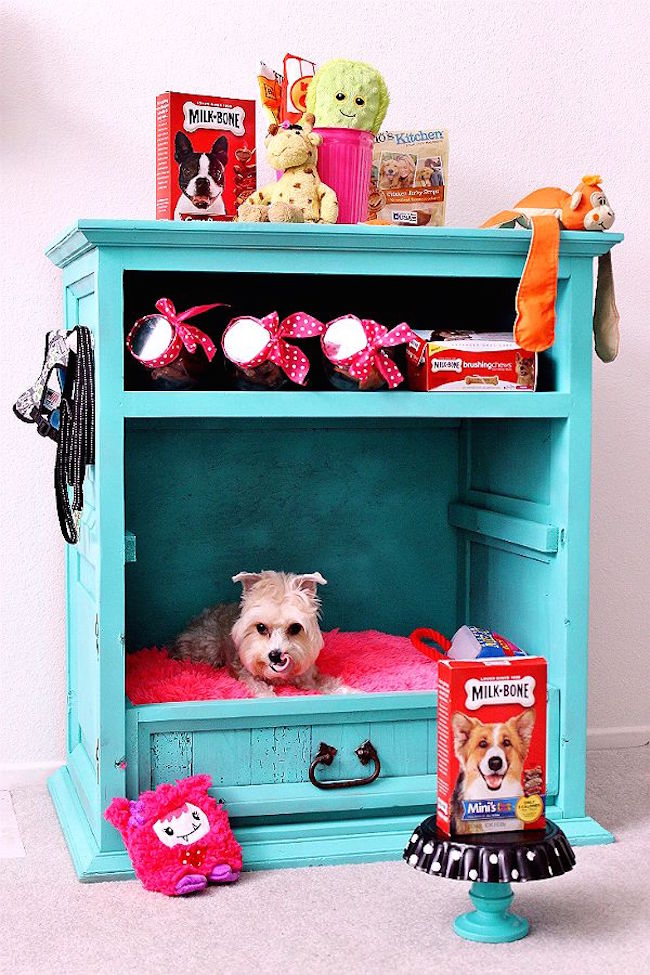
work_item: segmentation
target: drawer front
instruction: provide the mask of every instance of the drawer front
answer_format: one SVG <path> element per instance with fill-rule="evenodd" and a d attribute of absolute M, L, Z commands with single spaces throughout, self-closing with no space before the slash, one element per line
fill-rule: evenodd
<path fill-rule="evenodd" d="M 128 793 L 131 798 L 166 781 L 204 772 L 212 776 L 214 794 L 224 800 L 233 818 L 320 814 L 331 811 L 380 813 L 390 810 L 403 811 L 409 807 L 432 806 L 436 799 L 437 703 L 435 694 L 377 696 L 369 708 L 369 698 L 351 698 L 348 707 L 339 703 L 335 712 L 328 711 L 325 699 L 301 707 L 294 705 L 294 713 L 278 715 L 278 708 L 269 709 L 267 701 L 255 709 L 263 713 L 249 715 L 242 708 L 236 716 L 217 706 L 196 704 L 188 706 L 197 717 L 181 717 L 184 706 L 174 705 L 133 708 L 129 713 Z M 559 746 L 558 733 L 559 694 L 555 688 L 549 688 L 547 793 L 551 796 L 557 791 Z M 328 746 L 332 764 L 319 763 L 312 771 L 313 780 L 326 785 L 344 781 L 351 783 L 346 788 L 322 788 L 310 780 L 310 767 L 324 744 Z M 375 770 L 374 757 L 363 765 L 356 751 L 369 740 L 379 760 L 379 774 L 370 782 L 363 783 Z M 206 707 L 215 712 L 214 717 L 203 717 Z M 159 719 L 171 707 L 170 718 Z M 381 703 L 394 699 L 392 706 Z"/>
<path fill-rule="evenodd" d="M 236 818 L 260 816 L 321 813 L 331 810 L 383 810 L 423 804 L 431 805 L 435 800 L 436 730 L 435 695 L 412 695 L 429 700 L 412 707 L 398 706 L 367 709 L 367 699 L 358 706 L 328 714 L 326 709 L 309 708 L 322 713 L 286 715 L 277 723 L 261 717 L 194 721 L 150 721 L 131 718 L 130 751 L 127 770 L 130 797 L 164 782 L 200 772 L 212 775 L 214 794 L 225 801 L 231 815 Z M 367 741 L 371 742 L 379 761 L 379 773 L 371 783 L 356 784 L 372 775 L 376 768 L 374 757 L 363 765 L 356 751 Z M 320 763 L 313 769 L 310 782 L 310 768 L 323 743 L 330 747 L 331 765 Z M 320 788 L 317 783 L 331 784 L 343 780 L 352 783 L 346 788 Z M 132 710 L 147 719 L 147 707 Z"/>

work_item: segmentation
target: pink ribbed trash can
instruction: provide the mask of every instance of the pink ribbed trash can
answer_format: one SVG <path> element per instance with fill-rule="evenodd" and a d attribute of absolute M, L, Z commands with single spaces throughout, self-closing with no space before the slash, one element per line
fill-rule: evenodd
<path fill-rule="evenodd" d="M 337 193 L 339 208 L 338 224 L 352 224 L 365 221 L 368 217 L 368 201 L 371 173 L 374 134 L 370 131 L 342 128 L 313 128 L 314 133 L 321 134 L 323 142 L 318 151 L 318 173 L 321 180 Z"/>

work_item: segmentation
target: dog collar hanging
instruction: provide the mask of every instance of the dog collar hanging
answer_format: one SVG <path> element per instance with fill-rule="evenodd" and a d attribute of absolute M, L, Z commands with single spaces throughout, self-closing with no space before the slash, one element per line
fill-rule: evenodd
<path fill-rule="evenodd" d="M 278 313 L 274 311 L 260 319 L 250 316 L 237 317 L 230 322 L 223 333 L 222 344 L 224 355 L 239 368 L 252 369 L 269 360 L 282 369 L 291 381 L 300 385 L 304 384 L 310 365 L 308 358 L 299 348 L 286 342 L 285 338 L 305 338 L 319 335 L 323 327 L 319 321 L 303 313 L 296 313 L 280 321 Z"/>
<path fill-rule="evenodd" d="M 193 325 L 187 323 L 187 319 L 217 307 L 223 307 L 223 303 L 217 303 L 195 306 L 177 314 L 174 304 L 168 298 L 160 298 L 155 305 L 160 315 L 147 315 L 137 321 L 129 332 L 126 341 L 127 347 L 135 359 L 152 370 L 175 362 L 183 348 L 192 354 L 200 347 L 210 363 L 216 352 L 215 342 L 208 335 Z"/>
<path fill-rule="evenodd" d="M 390 388 L 394 388 L 402 382 L 404 378 L 394 362 L 383 349 L 409 342 L 418 337 L 406 323 L 402 323 L 391 330 L 373 320 L 360 319 L 352 315 L 345 315 L 320 326 L 321 342 L 324 355 L 332 362 L 346 370 L 350 376 L 361 382 L 367 380 L 373 368 L 377 370 Z M 356 349 L 350 353 L 349 341 L 355 332 L 359 337 Z M 316 324 L 315 319 L 300 313 L 300 318 Z"/>

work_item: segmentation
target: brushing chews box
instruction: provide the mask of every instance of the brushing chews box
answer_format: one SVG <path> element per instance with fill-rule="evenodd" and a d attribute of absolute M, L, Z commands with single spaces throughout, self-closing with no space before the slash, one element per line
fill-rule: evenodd
<path fill-rule="evenodd" d="M 481 655 L 473 659 L 440 660 L 438 675 L 438 784 L 437 825 L 448 835 L 545 828 L 547 663 L 542 657 Z"/>
<path fill-rule="evenodd" d="M 416 337 L 410 343 L 406 352 L 408 385 L 412 390 L 427 391 L 535 391 L 537 382 L 537 354 L 518 347 L 511 333 L 481 333 L 465 331 L 432 332 L 416 331 Z"/>

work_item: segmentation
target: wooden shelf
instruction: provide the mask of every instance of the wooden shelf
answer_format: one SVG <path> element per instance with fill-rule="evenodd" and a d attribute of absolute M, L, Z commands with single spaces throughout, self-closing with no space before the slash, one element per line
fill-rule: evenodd
<path fill-rule="evenodd" d="M 125 392 L 123 399 L 124 416 L 130 418 L 284 418 L 303 419 L 307 418 L 356 419 L 374 418 L 415 419 L 568 417 L 571 397 L 567 393 L 530 392 L 496 393 L 472 392 L 424 393 L 405 391 L 376 392 L 370 393 L 326 391 L 285 392 L 201 391 L 166 392 L 160 391 Z"/>

